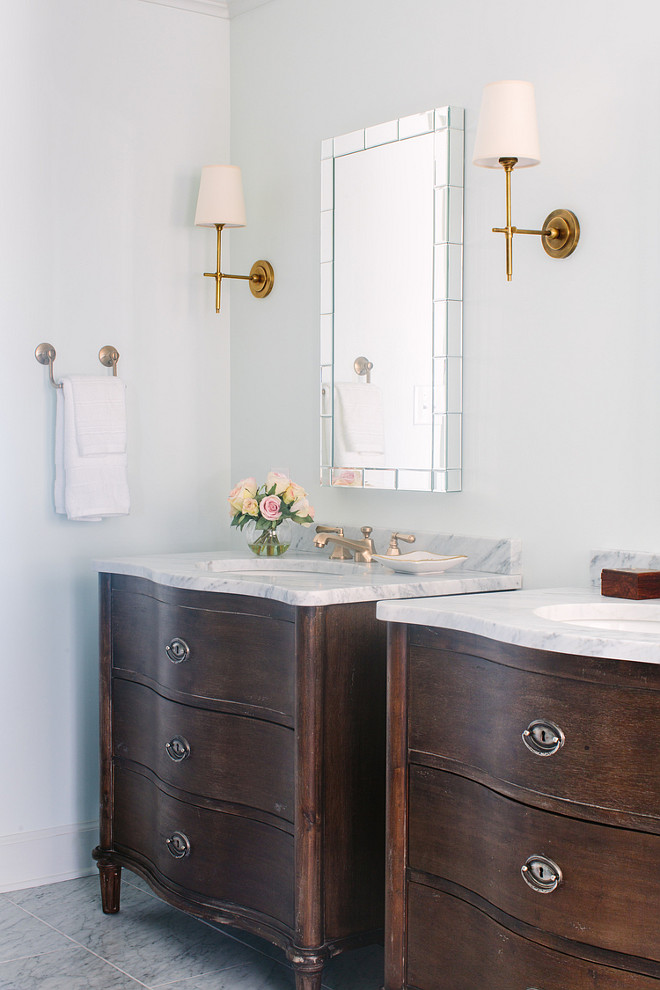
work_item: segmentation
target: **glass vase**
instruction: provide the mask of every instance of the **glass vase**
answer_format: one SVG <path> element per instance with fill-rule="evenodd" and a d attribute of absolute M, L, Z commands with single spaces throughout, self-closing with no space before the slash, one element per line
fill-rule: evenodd
<path fill-rule="evenodd" d="M 274 521 L 268 529 L 258 529 L 255 522 L 250 522 L 246 524 L 243 530 L 249 548 L 255 555 L 272 557 L 280 556 L 288 550 L 292 539 L 292 522 L 288 519 L 284 519 L 278 522 Z"/>

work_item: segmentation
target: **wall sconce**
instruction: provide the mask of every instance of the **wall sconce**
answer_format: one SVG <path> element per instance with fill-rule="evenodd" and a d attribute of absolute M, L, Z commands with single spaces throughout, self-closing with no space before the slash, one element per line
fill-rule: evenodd
<path fill-rule="evenodd" d="M 257 298 L 263 298 L 270 294 L 274 283 L 274 273 L 272 265 L 267 261 L 262 260 L 255 262 L 248 275 L 235 275 L 221 273 L 221 233 L 224 227 L 242 227 L 246 225 L 246 218 L 240 167 L 225 165 L 203 166 L 195 218 L 195 226 L 215 227 L 217 232 L 217 251 L 216 272 L 203 273 L 205 277 L 214 278 L 216 283 L 216 313 L 220 312 L 221 285 L 223 278 L 247 280 L 252 294 Z"/>
<path fill-rule="evenodd" d="M 502 167 L 505 171 L 506 189 L 506 227 L 492 228 L 493 232 L 505 233 L 506 242 L 506 258 L 507 280 L 512 279 L 513 234 L 532 234 L 540 236 L 544 250 L 551 258 L 565 258 L 574 251 L 579 239 L 580 229 L 577 217 L 570 210 L 562 209 L 553 210 L 546 218 L 540 230 L 521 229 L 511 225 L 511 173 L 514 167 L 525 168 L 540 164 L 540 154 L 533 83 L 524 81 L 501 81 L 487 84 L 484 89 L 475 145 L 473 163 L 478 166 L 490 168 Z"/>

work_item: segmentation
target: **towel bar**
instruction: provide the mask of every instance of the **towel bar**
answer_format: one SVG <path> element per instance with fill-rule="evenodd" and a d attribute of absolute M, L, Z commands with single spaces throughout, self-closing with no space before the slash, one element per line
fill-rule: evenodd
<path fill-rule="evenodd" d="M 37 362 L 43 365 L 48 365 L 49 371 L 49 382 L 56 388 L 63 388 L 62 383 L 55 382 L 53 372 L 53 364 L 56 357 L 56 349 L 49 343 L 40 343 L 35 350 L 35 355 Z M 104 367 L 113 367 L 113 376 L 117 376 L 117 364 L 120 355 L 116 348 L 110 345 L 106 345 L 100 349 L 98 356 L 99 360 Z"/>

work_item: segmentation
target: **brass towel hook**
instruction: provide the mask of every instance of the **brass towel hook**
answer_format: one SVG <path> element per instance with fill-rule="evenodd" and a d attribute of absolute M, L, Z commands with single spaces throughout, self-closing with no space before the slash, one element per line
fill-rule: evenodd
<path fill-rule="evenodd" d="M 59 383 L 54 380 L 53 370 L 53 366 L 56 355 L 56 350 L 52 344 L 45 342 L 38 345 L 35 350 L 35 356 L 38 363 L 49 366 L 49 380 L 52 386 L 59 389 L 63 387 L 61 382 Z M 113 376 L 117 377 L 117 364 L 120 355 L 116 348 L 110 345 L 106 345 L 100 349 L 98 356 L 99 360 L 104 367 L 112 367 L 113 371 Z"/>
<path fill-rule="evenodd" d="M 56 357 L 56 352 L 54 346 L 48 343 L 40 343 L 35 350 L 35 355 L 37 362 L 43 365 L 48 365 L 49 369 L 49 379 L 52 386 L 56 388 L 63 388 L 62 383 L 56 383 L 53 374 L 53 363 Z"/>
<path fill-rule="evenodd" d="M 353 367 L 356 374 L 360 376 L 366 376 L 366 383 L 371 384 L 371 371 L 373 368 L 373 363 L 363 356 L 360 356 L 355 359 Z"/>
<path fill-rule="evenodd" d="M 98 357 L 101 364 L 106 367 L 112 367 L 113 371 L 113 376 L 117 377 L 117 364 L 120 355 L 116 348 L 110 345 L 106 345 L 100 349 Z"/>

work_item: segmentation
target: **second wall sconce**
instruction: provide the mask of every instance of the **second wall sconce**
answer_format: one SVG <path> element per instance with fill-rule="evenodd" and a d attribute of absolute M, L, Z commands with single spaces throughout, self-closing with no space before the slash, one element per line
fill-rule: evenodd
<path fill-rule="evenodd" d="M 506 240 L 506 269 L 508 282 L 512 277 L 513 234 L 532 234 L 540 236 L 543 248 L 551 258 L 565 258 L 575 250 L 580 236 L 579 222 L 574 213 L 565 209 L 554 209 L 546 218 L 540 230 L 521 229 L 511 224 L 511 174 L 514 168 L 525 168 L 540 164 L 540 154 L 533 83 L 507 80 L 488 84 L 484 89 L 475 145 L 473 163 L 484 168 L 504 168 L 506 185 L 506 227 L 492 228 L 493 232 L 504 233 Z"/>
<path fill-rule="evenodd" d="M 252 266 L 249 275 L 230 275 L 221 272 L 221 232 L 226 227 L 242 227 L 246 225 L 246 217 L 240 168 L 229 165 L 203 166 L 195 218 L 195 226 L 215 227 L 217 233 L 216 272 L 203 273 L 205 277 L 215 278 L 216 314 L 220 311 L 222 279 L 232 279 L 247 280 L 253 295 L 257 298 L 264 298 L 271 292 L 274 282 L 274 273 L 272 265 L 267 261 L 259 260 Z"/>

